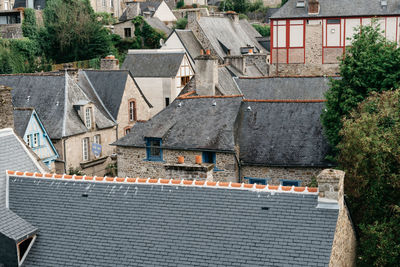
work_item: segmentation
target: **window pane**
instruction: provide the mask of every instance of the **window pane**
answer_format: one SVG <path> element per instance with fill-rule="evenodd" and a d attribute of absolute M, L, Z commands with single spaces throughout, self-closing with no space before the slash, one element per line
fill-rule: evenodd
<path fill-rule="evenodd" d="M 282 181 L 281 184 L 283 186 L 298 186 L 300 185 L 299 181 Z"/>
<path fill-rule="evenodd" d="M 329 24 L 340 24 L 340 19 L 328 19 L 327 22 Z"/>

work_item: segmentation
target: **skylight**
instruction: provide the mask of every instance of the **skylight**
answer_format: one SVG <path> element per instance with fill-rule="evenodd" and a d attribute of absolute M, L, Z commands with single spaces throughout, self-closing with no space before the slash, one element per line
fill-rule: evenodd
<path fill-rule="evenodd" d="M 305 1 L 303 0 L 298 0 L 296 4 L 297 9 L 298 8 L 302 8 L 305 7 Z"/>

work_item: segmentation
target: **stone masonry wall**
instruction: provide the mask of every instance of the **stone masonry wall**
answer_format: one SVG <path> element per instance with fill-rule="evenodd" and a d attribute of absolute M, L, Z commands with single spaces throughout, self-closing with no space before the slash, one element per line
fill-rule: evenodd
<path fill-rule="evenodd" d="M 13 105 L 12 102 L 11 90 L 13 90 L 9 87 L 5 87 L 7 86 L 0 85 L 0 129 L 3 128 L 14 128 Z"/>
<path fill-rule="evenodd" d="M 312 178 L 317 176 L 323 168 L 296 168 L 274 167 L 252 166 L 242 166 L 241 173 L 241 177 L 243 182 L 248 182 L 248 180 L 243 177 L 260 178 L 269 178 L 268 183 L 272 185 L 279 185 L 281 179 L 294 180 L 298 180 L 302 181 L 301 186 L 306 186 L 310 183 Z"/>
<path fill-rule="evenodd" d="M 188 151 L 163 149 L 163 161 L 146 161 L 146 148 L 118 147 L 117 150 L 118 176 L 126 177 L 126 176 L 130 177 L 157 178 L 173 178 L 178 179 L 181 177 L 170 177 L 171 173 L 165 169 L 165 165 L 177 163 L 177 156 L 184 156 L 186 164 L 195 164 L 195 156 L 203 154 L 199 151 Z M 217 168 L 221 171 L 213 171 L 213 181 L 225 181 L 238 182 L 238 168 L 234 154 L 224 153 L 216 153 Z"/>
<path fill-rule="evenodd" d="M 336 53 L 339 51 L 330 49 L 325 51 L 324 57 L 329 60 L 324 62 L 332 64 L 322 64 L 322 20 L 311 20 L 309 24 L 306 25 L 305 48 L 305 64 L 301 63 L 297 64 L 285 64 L 287 63 L 275 64 L 275 63 L 270 65 L 270 76 L 287 76 L 300 75 L 311 76 L 334 75 L 339 72 L 339 67 L 336 58 L 341 55 Z M 286 55 L 280 55 L 279 58 L 286 58 Z M 273 57 L 277 55 L 274 54 Z"/>
<path fill-rule="evenodd" d="M 11 24 L 7 25 L 0 25 L 0 37 L 6 39 L 18 39 L 23 38 L 22 29 L 22 24 Z"/>

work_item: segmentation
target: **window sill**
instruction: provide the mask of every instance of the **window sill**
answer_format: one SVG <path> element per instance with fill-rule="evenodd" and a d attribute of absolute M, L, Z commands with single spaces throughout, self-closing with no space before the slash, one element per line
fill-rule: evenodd
<path fill-rule="evenodd" d="M 83 162 L 80 163 L 81 168 L 83 169 L 98 165 L 103 163 L 107 160 L 108 156 L 104 156 L 100 157 L 96 159 L 91 160 Z"/>
<path fill-rule="evenodd" d="M 143 159 L 143 161 L 154 162 L 166 162 L 162 159 Z"/>

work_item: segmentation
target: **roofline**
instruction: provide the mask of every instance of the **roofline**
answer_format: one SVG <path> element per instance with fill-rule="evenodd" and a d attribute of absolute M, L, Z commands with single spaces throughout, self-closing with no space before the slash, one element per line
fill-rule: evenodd
<path fill-rule="evenodd" d="M 149 107 L 149 108 L 153 108 L 152 104 L 151 104 L 145 96 L 143 92 L 138 84 L 135 79 L 135 78 L 130 70 L 128 68 L 127 72 L 128 70 L 128 73 L 131 77 L 134 82 L 134 83 L 137 87 L 139 91 L 139 92 L 142 96 Z"/>
<path fill-rule="evenodd" d="M 56 72 L 46 72 L 28 73 L 23 73 L 5 74 L 0 74 L 0 78 L 2 76 L 64 76 L 66 75 L 62 72 L 58 71 Z"/>
<path fill-rule="evenodd" d="M 39 126 L 41 127 L 43 131 L 46 135 L 45 137 L 48 141 L 51 147 L 55 153 L 55 157 L 58 158 L 59 156 L 59 155 L 56 149 L 53 144 L 49 135 L 41 121 L 39 116 L 35 110 L 34 108 L 31 116 L 35 116 L 38 122 L 39 122 Z M 25 131 L 26 133 L 26 128 Z"/>
<path fill-rule="evenodd" d="M 212 99 L 219 98 L 233 98 L 242 97 L 243 99 L 244 95 L 223 95 L 221 96 L 182 96 L 175 98 L 178 99 L 182 100 L 187 99 L 191 99 L 208 98 Z"/>
<path fill-rule="evenodd" d="M 159 148 L 164 149 L 174 150 L 193 151 L 206 151 L 222 153 L 235 154 L 235 151 L 233 150 L 223 150 L 204 148 L 190 148 L 176 147 L 162 146 Z M 116 145 L 117 141 L 109 145 L 122 147 L 141 148 L 145 149 L 146 147 L 146 145 L 129 145 L 117 144 Z M 148 137 L 151 138 L 153 137 Z"/>
<path fill-rule="evenodd" d="M 45 180 L 55 180 L 67 182 L 88 182 L 95 183 L 118 184 L 134 184 L 166 186 L 175 186 L 211 188 L 218 189 L 241 190 L 264 192 L 272 192 L 300 194 L 318 195 L 319 191 L 318 188 L 310 187 L 280 186 L 252 184 L 225 182 L 201 181 L 192 180 L 168 179 L 135 178 L 123 177 L 107 177 L 67 175 L 55 174 L 45 173 L 47 174 L 7 170 L 7 182 L 10 176 L 16 176 L 22 178 Z"/>
<path fill-rule="evenodd" d="M 287 75 L 283 76 L 268 76 L 250 77 L 241 76 L 243 77 L 238 77 L 236 78 L 243 79 L 250 79 L 248 80 L 255 79 L 266 79 L 283 78 L 327 78 L 342 77 L 339 75 L 328 75 L 330 76 L 323 75 L 317 76 L 319 75 L 312 75 L 306 76 L 308 75 L 303 76 L 299 75 Z"/>
<path fill-rule="evenodd" d="M 331 168 L 337 166 L 333 164 L 327 164 L 323 165 L 317 164 L 319 165 L 298 165 L 294 164 L 290 165 L 280 164 L 272 164 L 256 163 L 242 162 L 241 165 L 244 166 L 262 166 L 267 167 L 286 168 Z"/>
<path fill-rule="evenodd" d="M 371 15 L 372 14 L 364 15 L 360 14 L 356 15 L 344 15 L 346 16 L 341 15 L 321 16 L 316 15 L 310 16 L 304 15 L 306 16 L 290 16 L 274 17 L 270 17 L 270 20 L 292 19 L 315 19 L 334 18 L 357 18 L 361 17 L 365 18 L 384 17 L 400 16 L 400 12 L 399 14 L 389 13 L 391 14 L 387 14 Z"/>
<path fill-rule="evenodd" d="M 267 99 L 263 100 L 253 99 L 243 99 L 243 102 L 253 102 L 270 103 L 320 103 L 327 102 L 327 100 L 291 100 L 292 99 L 285 100 Z"/>
<path fill-rule="evenodd" d="M 180 37 L 176 30 L 175 28 L 174 30 L 170 35 L 171 37 L 172 33 L 175 33 L 182 44 L 185 50 L 185 51 L 189 56 L 194 63 L 195 61 L 193 57 L 192 57 L 188 51 L 188 50 L 185 44 Z M 193 34 L 192 30 L 187 30 L 188 32 L 192 32 L 192 34 Z M 202 45 L 200 43 L 199 41 L 199 43 L 202 48 Z M 165 42 L 167 41 L 169 37 L 168 37 L 166 41 Z M 193 66 L 192 67 L 193 69 Z"/>

